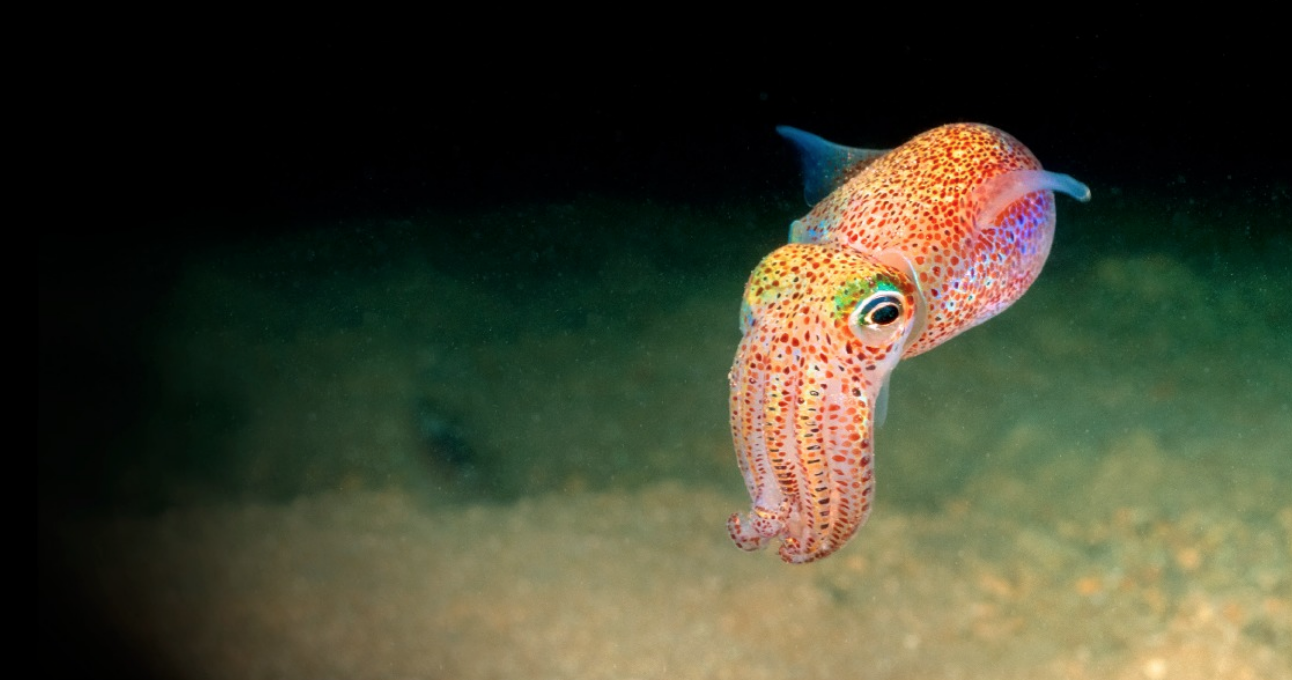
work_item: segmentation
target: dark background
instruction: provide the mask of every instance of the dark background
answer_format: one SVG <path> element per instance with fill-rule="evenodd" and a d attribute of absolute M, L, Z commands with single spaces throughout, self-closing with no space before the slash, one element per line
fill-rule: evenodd
<path fill-rule="evenodd" d="M 847 145 L 887 148 L 939 123 L 985 121 L 1017 136 L 1048 165 L 1096 185 L 1136 185 L 1155 190 L 1186 180 L 1196 192 L 1228 183 L 1241 187 L 1288 178 L 1288 106 L 1281 101 L 1280 48 L 1249 34 L 1188 36 L 1159 29 L 1056 33 L 1048 26 L 1041 41 L 1018 34 L 863 38 L 821 46 L 823 36 L 790 32 L 730 48 L 652 37 L 646 42 L 579 44 L 557 36 L 513 43 L 480 35 L 365 31 L 338 21 L 326 26 L 284 27 L 280 33 L 197 37 L 181 33 L 120 42 L 93 56 L 59 85 L 84 115 L 69 135 L 67 162 L 75 187 L 94 191 L 101 215 L 123 230 L 174 229 L 178 219 L 215 232 L 313 227 L 321 219 L 408 215 L 421 208 L 556 199 L 592 192 L 693 200 L 779 192 L 797 180 L 793 156 L 773 131 L 774 124 L 791 124 Z"/>

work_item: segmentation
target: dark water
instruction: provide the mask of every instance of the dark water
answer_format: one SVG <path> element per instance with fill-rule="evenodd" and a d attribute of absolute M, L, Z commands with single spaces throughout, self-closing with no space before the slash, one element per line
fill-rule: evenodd
<path fill-rule="evenodd" d="M 927 563 L 969 552 L 1007 573 L 1020 553 L 957 535 L 956 526 L 1022 525 L 1011 537 L 1046 536 L 1077 553 L 1044 574 L 1051 591 L 1092 599 L 1115 587 L 1090 575 L 1148 569 L 1121 587 L 1145 598 L 1144 623 L 1115 642 L 1028 638 L 1027 651 L 980 659 L 949 640 L 941 654 L 973 672 L 1043 668 L 1069 657 L 1152 676 L 1175 655 L 1200 653 L 1224 678 L 1281 666 L 1292 639 L 1287 623 L 1292 593 L 1292 340 L 1292 186 L 1283 156 L 1263 145 L 1237 144 L 1150 96 L 1115 112 L 1093 104 L 1043 116 L 989 99 L 934 106 L 920 98 L 874 113 L 852 98 L 776 81 L 707 87 L 646 81 L 613 89 L 447 84 L 423 96 L 374 97 L 379 86 L 344 77 L 360 101 L 320 115 L 323 77 L 315 74 L 285 95 L 267 95 L 263 117 L 247 115 L 230 99 L 226 125 L 183 153 L 154 138 L 141 147 L 153 164 L 135 183 L 101 180 L 103 228 L 70 222 L 43 231 L 39 257 L 38 535 L 42 645 L 86 649 L 85 661 L 51 661 L 54 670 L 119 669 L 196 677 L 243 673 L 237 665 L 175 671 L 200 655 L 151 627 L 128 623 L 102 594 L 138 555 L 173 555 L 173 540 L 145 527 L 134 544 L 94 523 L 124 517 L 165 528 L 173 513 L 234 503 L 273 508 L 396 492 L 414 513 L 471 523 L 469 507 L 506 517 L 555 516 L 603 492 L 628 502 L 682 489 L 718 501 L 713 528 L 744 502 L 727 432 L 725 375 L 737 340 L 736 311 L 745 275 L 802 211 L 793 159 L 770 129 L 789 122 L 850 144 L 888 147 L 943 121 L 971 119 L 998 125 L 1029 145 L 1048 168 L 1076 175 L 1095 192 L 1089 205 L 1060 200 L 1057 243 L 1041 280 L 1014 308 L 975 331 L 900 367 L 878 450 L 881 506 L 897 522 L 930 523 L 904 546 Z M 1175 631 L 1205 608 L 1236 632 L 1225 648 L 1153 647 L 1153 631 Z M 815 588 L 839 604 L 868 592 L 830 571 Z M 958 580 L 939 594 L 940 574 L 910 577 L 924 600 L 963 597 Z M 480 112 L 523 103 L 533 113 L 510 128 L 488 124 Z M 963 583 L 1011 599 L 1027 588 L 978 574 Z M 1018 621 L 1044 623 L 1048 599 L 1033 596 L 1018 604 Z M 102 571 L 81 561 L 86 545 L 106 546 Z M 922 670 L 896 661 L 878 677 L 907 677 Z M 459 678 L 502 672 L 455 661 Z M 883 553 L 856 546 L 855 557 L 883 564 Z M 1236 644 L 1254 665 L 1223 661 Z M 189 590 L 218 593 L 220 586 L 198 579 Z M 730 559 L 773 563 L 773 556 L 733 554 Z M 314 131 L 342 125 L 346 132 L 323 140 Z M 1218 525 L 1236 532 L 1226 540 L 1210 538 Z M 1066 677 L 1099 677 L 1095 670 L 1068 670 Z M 689 100 L 689 116 L 664 105 Z M 266 676 L 305 673 L 290 664 Z M 522 574 L 499 566 L 500 582 Z M 1257 552 L 1248 564 L 1228 552 Z"/>

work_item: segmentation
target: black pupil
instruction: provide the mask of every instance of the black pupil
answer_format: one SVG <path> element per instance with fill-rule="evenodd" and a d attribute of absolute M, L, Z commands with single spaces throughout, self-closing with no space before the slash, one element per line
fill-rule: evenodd
<path fill-rule="evenodd" d="M 867 305 L 868 308 L 864 316 L 868 324 L 877 325 L 887 325 L 897 320 L 900 314 L 899 307 L 894 299 L 890 297 L 883 297 L 870 301 Z"/>

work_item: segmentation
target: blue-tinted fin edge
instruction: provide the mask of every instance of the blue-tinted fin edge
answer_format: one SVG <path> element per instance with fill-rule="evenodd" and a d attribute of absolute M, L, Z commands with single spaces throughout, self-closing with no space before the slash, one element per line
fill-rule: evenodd
<path fill-rule="evenodd" d="M 830 142 L 818 136 L 790 126 L 780 125 L 775 128 L 778 133 L 793 144 L 799 152 L 804 181 L 804 195 L 808 205 L 814 205 L 875 159 L 885 154 L 888 150 L 876 150 L 848 147 Z"/>

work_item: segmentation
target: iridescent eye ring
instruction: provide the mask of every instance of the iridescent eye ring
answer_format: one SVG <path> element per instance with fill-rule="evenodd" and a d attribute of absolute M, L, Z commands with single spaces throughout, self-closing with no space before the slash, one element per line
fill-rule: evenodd
<path fill-rule="evenodd" d="M 852 314 L 852 322 L 855 327 L 879 328 L 890 324 L 902 317 L 902 295 L 892 291 L 878 291 L 859 303 Z"/>

